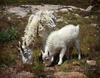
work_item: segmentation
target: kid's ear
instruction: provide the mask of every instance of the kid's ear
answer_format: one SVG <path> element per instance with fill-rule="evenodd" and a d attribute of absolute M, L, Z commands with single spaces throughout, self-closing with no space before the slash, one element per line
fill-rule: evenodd
<path fill-rule="evenodd" d="M 18 43 L 18 47 L 21 47 L 22 44 L 20 40 Z"/>
<path fill-rule="evenodd" d="M 42 55 L 44 53 L 42 49 L 41 50 Z"/>

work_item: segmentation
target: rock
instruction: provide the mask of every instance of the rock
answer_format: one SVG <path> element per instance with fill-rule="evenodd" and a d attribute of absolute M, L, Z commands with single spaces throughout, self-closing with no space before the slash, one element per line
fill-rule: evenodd
<path fill-rule="evenodd" d="M 11 17 L 7 17 L 9 22 L 10 20 L 11 22 Z"/>
<path fill-rule="evenodd" d="M 91 5 L 87 7 L 85 11 L 86 11 L 90 12 L 94 6 L 91 6 Z"/>
<path fill-rule="evenodd" d="M 6 11 L 9 13 L 11 13 L 17 15 L 21 17 L 24 17 L 28 15 L 26 14 L 28 14 L 30 10 L 28 9 L 27 9 L 20 7 L 13 7 L 11 8 L 10 8 Z"/>
<path fill-rule="evenodd" d="M 25 8 L 31 8 L 31 5 L 20 5 L 20 7 Z"/>
<path fill-rule="evenodd" d="M 90 17 L 88 16 L 84 17 L 84 18 L 88 19 Z"/>
<path fill-rule="evenodd" d="M 68 24 L 68 22 L 66 21 L 63 23 Z"/>
<path fill-rule="evenodd" d="M 62 6 L 58 9 L 61 9 L 58 11 L 62 10 L 62 12 L 66 12 L 76 10 L 85 11 L 85 9 L 73 6 Z"/>
<path fill-rule="evenodd" d="M 93 24 L 92 22 L 91 26 L 96 27 L 97 25 L 98 24 Z"/>
<path fill-rule="evenodd" d="M 24 71 L 21 72 L 17 74 L 16 74 L 14 78 L 33 78 L 34 77 L 33 73 L 28 72 Z"/>
<path fill-rule="evenodd" d="M 37 12 L 35 11 L 42 10 L 54 10 L 56 12 L 60 12 L 65 13 L 71 11 L 79 9 L 77 10 L 82 10 L 84 9 L 73 6 L 61 6 L 59 9 L 59 5 L 44 5 L 43 3 L 43 6 L 39 5 L 27 5 L 13 6 L 7 6 L 8 8 L 7 7 L 6 12 L 11 13 L 9 14 L 14 14 L 20 16 L 21 18 L 25 17 L 30 13 L 34 14 L 35 13 Z"/>
<path fill-rule="evenodd" d="M 73 65 L 79 65 L 80 67 L 80 62 L 76 61 L 72 62 Z"/>
<path fill-rule="evenodd" d="M 75 14 L 76 17 L 80 17 L 80 15 L 79 14 Z"/>
<path fill-rule="evenodd" d="M 54 72 L 54 77 L 57 78 L 86 78 L 88 77 L 84 74 L 79 72 L 56 72 L 55 74 Z"/>
<path fill-rule="evenodd" d="M 94 66 L 96 65 L 96 61 L 94 60 L 88 60 L 85 62 L 89 65 Z"/>
<path fill-rule="evenodd" d="M 60 9 L 59 12 L 65 13 L 69 11 L 67 8 L 62 8 L 64 9 Z"/>
<path fill-rule="evenodd" d="M 98 23 L 97 28 L 100 28 L 100 24 L 99 25 Z"/>
<path fill-rule="evenodd" d="M 57 22 L 63 22 L 64 20 L 62 16 L 61 18 L 57 19 Z"/>
<path fill-rule="evenodd" d="M 93 24 L 92 22 L 91 26 L 98 28 L 100 28 L 100 25 L 98 24 Z"/>

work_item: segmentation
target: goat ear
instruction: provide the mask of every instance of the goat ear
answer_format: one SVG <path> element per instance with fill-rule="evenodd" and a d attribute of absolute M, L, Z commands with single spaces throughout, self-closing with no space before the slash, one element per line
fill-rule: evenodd
<path fill-rule="evenodd" d="M 21 42 L 19 40 L 18 45 L 20 48 L 21 46 Z"/>
<path fill-rule="evenodd" d="M 42 49 L 41 50 L 42 55 L 44 53 Z"/>

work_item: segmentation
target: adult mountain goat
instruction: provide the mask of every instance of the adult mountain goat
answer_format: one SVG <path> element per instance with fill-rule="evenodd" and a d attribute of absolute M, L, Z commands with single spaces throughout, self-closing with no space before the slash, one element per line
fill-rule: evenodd
<path fill-rule="evenodd" d="M 58 66 L 59 65 L 61 65 L 63 61 L 64 60 L 62 60 L 65 53 L 68 48 L 69 45 L 73 43 L 74 43 L 78 53 L 78 59 L 81 59 L 80 47 L 79 38 L 79 25 L 76 26 L 72 25 L 66 25 L 66 26 L 62 28 L 59 30 L 52 32 L 48 37 L 46 41 L 45 50 L 45 52 L 42 51 L 42 58 L 44 62 L 46 61 L 53 62 L 54 58 L 54 55 L 60 51 L 59 58 Z"/>
<path fill-rule="evenodd" d="M 32 51 L 33 53 L 32 48 L 28 47 L 31 45 L 34 46 L 35 41 L 36 43 L 36 38 L 38 38 L 38 36 L 45 40 L 46 36 L 48 36 L 49 33 L 54 30 L 56 26 L 56 22 L 54 21 L 56 21 L 56 17 L 54 15 L 54 11 L 49 11 L 47 10 L 43 11 L 41 10 L 37 12 L 36 13 L 31 15 L 29 18 L 28 23 L 24 31 L 24 35 L 21 39 L 21 41 L 19 41 L 19 44 L 18 49 L 20 53 L 22 62 L 25 64 L 32 64 Z"/>

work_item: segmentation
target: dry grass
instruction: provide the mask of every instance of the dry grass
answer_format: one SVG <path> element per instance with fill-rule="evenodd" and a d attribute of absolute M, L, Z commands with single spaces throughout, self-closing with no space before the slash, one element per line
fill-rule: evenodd
<path fill-rule="evenodd" d="M 80 26 L 80 36 L 81 50 L 83 55 L 82 60 L 78 61 L 77 58 L 76 50 L 73 50 L 72 59 L 67 61 L 65 60 L 63 64 L 62 65 L 57 67 L 58 70 L 53 70 L 56 71 L 62 71 L 66 72 L 71 71 L 83 71 L 86 66 L 86 60 L 89 58 L 93 59 L 97 61 L 97 66 L 100 66 L 100 48 L 99 50 L 100 46 L 100 29 L 92 26 L 91 23 L 98 23 L 100 22 L 98 14 L 88 16 L 88 18 L 83 17 L 82 15 L 77 15 L 79 16 L 75 15 L 79 12 L 76 11 L 75 12 L 71 12 L 65 13 L 64 14 L 60 13 L 56 14 L 60 17 L 63 17 L 64 20 L 62 22 L 58 22 L 57 25 L 58 28 L 60 28 L 67 24 L 72 24 L 76 25 L 79 24 Z M 26 67 L 29 68 L 33 71 L 31 72 L 35 73 L 37 75 L 43 73 L 45 68 L 45 67 L 39 59 L 40 53 L 41 55 L 40 50 L 41 45 L 42 47 L 41 43 L 41 39 L 36 39 L 37 42 L 35 48 L 34 46 L 33 57 L 33 64 L 31 67 L 29 66 Z M 4 64 L 8 65 L 12 63 L 10 62 L 15 62 L 15 59 L 16 61 L 18 55 L 17 54 L 17 49 L 14 48 L 16 47 L 11 47 L 6 48 L 6 45 L 10 44 L 9 43 L 5 43 L 3 47 L 4 47 L 7 49 L 1 49 L 0 52 L 1 50 L 0 59 L 2 56 L 2 60 L 4 60 L 4 62 L 0 62 L 1 65 Z M 21 36 L 23 34 L 22 30 L 24 30 L 25 26 L 25 25 L 27 22 L 25 17 L 23 21 L 23 19 L 14 20 L 12 21 L 16 23 L 15 24 L 19 32 L 21 32 L 19 36 Z M 90 75 L 93 75 L 93 72 L 91 71 L 87 71 L 89 77 L 89 72 L 90 72 Z M 73 62 L 76 61 L 77 61 L 75 67 L 73 63 Z M 96 75 L 95 73 L 94 77 Z M 2 48 L 1 45 L 0 47 Z M 79 64 L 78 66 L 76 65 Z M 98 76 L 98 71 L 97 74 Z M 75 69 L 76 68 L 78 69 Z"/>

